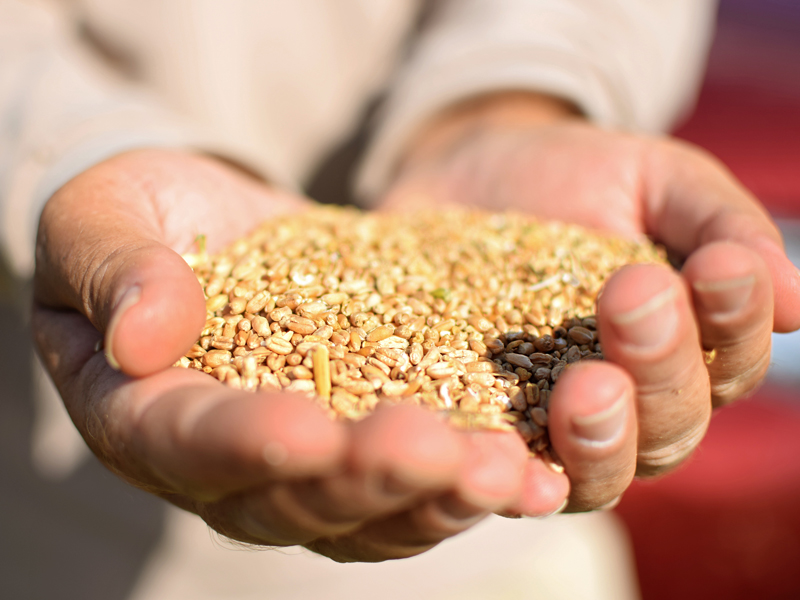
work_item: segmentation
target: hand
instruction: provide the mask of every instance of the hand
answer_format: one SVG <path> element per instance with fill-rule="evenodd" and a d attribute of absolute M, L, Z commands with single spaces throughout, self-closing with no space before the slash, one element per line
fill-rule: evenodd
<path fill-rule="evenodd" d="M 658 475 L 683 461 L 703 438 L 713 406 L 724 405 L 751 392 L 763 378 L 769 365 L 771 330 L 785 332 L 800 328 L 800 276 L 783 252 L 780 234 L 761 205 L 712 157 L 679 141 L 605 131 L 584 122 L 568 104 L 542 95 L 507 93 L 476 100 L 437 118 L 413 141 L 381 205 L 387 209 L 411 210 L 432 205 L 459 204 L 495 210 L 512 209 L 630 236 L 646 233 L 684 263 L 680 273 L 660 266 L 633 266 L 622 269 L 607 284 L 598 304 L 598 325 L 606 362 L 580 365 L 564 373 L 551 398 L 550 437 L 571 478 L 570 511 L 586 510 L 610 504 L 625 490 L 633 475 Z M 704 350 L 712 352 L 710 365 L 704 359 Z"/>
<path fill-rule="evenodd" d="M 104 464 L 127 481 L 199 515 L 219 532 L 245 542 L 280 546 L 302 544 L 335 559 L 372 561 L 418 554 L 499 509 L 540 515 L 558 509 L 568 494 L 567 478 L 527 461 L 527 451 L 516 435 L 456 432 L 422 409 L 406 406 L 382 410 L 354 426 L 333 422 L 308 400 L 283 394 L 255 394 L 233 390 L 199 372 L 169 367 L 194 344 L 206 320 L 204 295 L 193 273 L 179 253 L 191 251 L 196 235 L 205 234 L 212 253 L 244 234 L 266 218 L 307 207 L 307 200 L 277 191 L 218 160 L 179 152 L 146 150 L 116 156 L 78 176 L 56 193 L 42 212 L 38 241 L 33 324 L 38 349 L 84 439 Z M 107 358 L 98 350 L 104 340 Z"/>

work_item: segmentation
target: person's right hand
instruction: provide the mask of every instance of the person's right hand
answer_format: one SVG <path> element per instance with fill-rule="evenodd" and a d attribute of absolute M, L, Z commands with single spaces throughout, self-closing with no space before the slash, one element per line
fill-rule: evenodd
<path fill-rule="evenodd" d="M 38 349 L 78 429 L 99 460 L 125 480 L 197 514 L 219 532 L 244 542 L 280 546 L 301 544 L 340 561 L 371 561 L 415 555 L 469 527 L 494 510 L 541 516 L 559 509 L 570 491 L 567 477 L 528 457 L 526 447 L 515 434 L 457 432 L 423 409 L 406 406 L 385 409 L 354 425 L 333 422 L 308 400 L 288 395 L 238 392 L 199 372 L 169 367 L 195 343 L 206 320 L 205 298 L 194 274 L 179 253 L 189 251 L 198 233 L 206 235 L 210 252 L 218 250 L 274 215 L 306 208 L 309 201 L 271 188 L 218 160 L 176 151 L 145 150 L 119 155 L 80 174 L 56 193 L 43 210 L 38 237 L 33 324 Z"/>

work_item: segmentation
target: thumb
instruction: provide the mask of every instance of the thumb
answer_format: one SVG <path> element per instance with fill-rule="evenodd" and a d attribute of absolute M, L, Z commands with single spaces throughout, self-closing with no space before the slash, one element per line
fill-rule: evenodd
<path fill-rule="evenodd" d="M 143 216 L 124 207 L 137 204 L 109 202 L 109 190 L 97 185 L 87 187 L 78 181 L 63 188 L 49 201 L 41 216 L 37 244 L 37 261 L 34 279 L 34 301 L 42 306 L 58 309 L 74 309 L 84 314 L 105 337 L 105 349 L 109 364 L 131 376 L 144 376 L 169 367 L 193 345 L 204 325 L 206 313 L 203 292 L 189 265 L 173 250 L 160 243 L 158 229 Z"/>
<path fill-rule="evenodd" d="M 107 325 L 104 332 L 106 358 L 111 366 L 133 376 L 144 376 L 168 367 L 189 350 L 198 337 L 205 322 L 206 313 L 204 296 L 195 276 L 185 261 L 171 249 L 152 243 L 120 257 L 118 264 L 111 266 L 115 271 L 109 274 L 108 289 L 101 293 L 102 299 L 97 303 Z"/>
<path fill-rule="evenodd" d="M 765 209 L 721 163 L 698 149 L 679 143 L 662 141 L 653 146 L 658 151 L 647 154 L 646 166 L 645 219 L 648 232 L 680 256 L 687 257 L 702 247 L 715 242 L 730 241 L 747 247 L 759 254 L 770 270 L 774 292 L 774 332 L 788 332 L 800 329 L 800 274 L 785 254 L 780 232 Z"/>

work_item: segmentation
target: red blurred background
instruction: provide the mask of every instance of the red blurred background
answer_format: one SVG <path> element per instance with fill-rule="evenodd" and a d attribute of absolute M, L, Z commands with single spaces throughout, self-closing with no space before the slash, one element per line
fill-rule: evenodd
<path fill-rule="evenodd" d="M 712 421 L 709 434 L 691 461 L 677 472 L 656 482 L 636 482 L 616 510 L 630 528 L 644 600 L 685 600 L 717 598 L 770 600 L 800 598 L 800 353 L 800 335 L 776 338 L 773 362 L 777 365 L 769 382 L 755 397 L 719 412 Z M 721 0 L 718 32 L 710 55 L 708 71 L 694 114 L 675 134 L 715 153 L 763 202 L 780 221 L 790 252 L 800 253 L 800 0 Z"/>

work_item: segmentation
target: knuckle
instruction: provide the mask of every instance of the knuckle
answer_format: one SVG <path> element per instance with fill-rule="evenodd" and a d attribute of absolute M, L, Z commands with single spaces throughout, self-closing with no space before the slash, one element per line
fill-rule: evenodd
<path fill-rule="evenodd" d="M 631 460 L 612 472 L 600 477 L 573 482 L 572 491 L 570 495 L 568 512 L 585 512 L 604 509 L 622 495 L 633 479 L 635 466 Z"/>
<path fill-rule="evenodd" d="M 129 261 L 133 253 L 141 249 L 139 244 L 131 243 L 121 244 L 109 250 L 104 241 L 98 239 L 82 250 L 74 264 L 78 266 L 78 279 L 75 285 L 82 303 L 85 313 L 95 326 L 101 325 L 96 322 L 95 313 L 96 307 L 105 306 L 112 306 L 114 299 L 109 297 L 109 293 L 113 293 L 112 285 L 119 268 Z"/>
<path fill-rule="evenodd" d="M 677 440 L 662 447 L 640 451 L 637 456 L 636 476 L 645 478 L 658 476 L 672 470 L 681 464 L 689 457 L 705 435 L 707 428 L 707 421 L 688 432 Z"/>
<path fill-rule="evenodd" d="M 716 373 L 710 367 L 711 383 L 711 400 L 714 407 L 725 406 L 755 391 L 763 381 L 769 368 L 770 360 L 770 353 L 768 351 L 761 354 L 755 362 L 743 370 L 736 370 L 732 372 L 728 369 L 721 373 Z"/>

